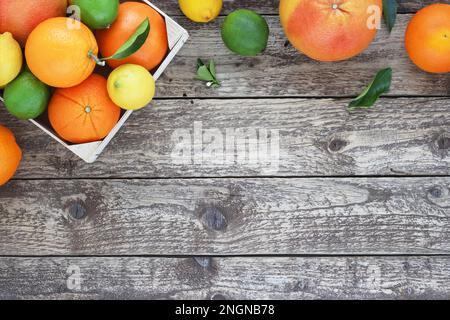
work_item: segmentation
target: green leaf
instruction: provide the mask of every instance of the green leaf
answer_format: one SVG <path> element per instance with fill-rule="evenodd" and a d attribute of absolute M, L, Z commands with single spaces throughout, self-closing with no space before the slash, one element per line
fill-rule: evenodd
<path fill-rule="evenodd" d="M 389 32 L 391 32 L 395 25 L 396 21 L 398 6 L 398 4 L 396 0 L 383 0 L 383 14 L 385 22 L 388 28 Z"/>
<path fill-rule="evenodd" d="M 216 72 L 216 66 L 214 61 L 210 60 L 208 65 L 205 65 L 203 61 L 199 58 L 198 60 L 197 58 L 197 74 L 195 78 L 197 80 L 199 80 L 207 82 L 207 86 L 209 87 L 216 88 L 220 87 L 220 83 L 217 79 Z"/>
<path fill-rule="evenodd" d="M 381 95 L 389 90 L 391 85 L 392 77 L 392 68 L 387 68 L 379 71 L 375 77 L 366 89 L 355 99 L 351 101 L 348 107 L 348 111 L 354 110 L 358 108 L 368 108 L 374 105 L 375 103 Z"/>
<path fill-rule="evenodd" d="M 214 77 L 205 65 L 202 65 L 197 71 L 197 75 L 196 79 L 204 81 L 214 81 L 215 79 Z"/>
<path fill-rule="evenodd" d="M 211 60 L 209 64 L 209 69 L 214 78 L 216 78 L 216 69 L 215 64 L 213 60 Z"/>
<path fill-rule="evenodd" d="M 110 57 L 101 60 L 118 59 L 123 59 L 128 57 L 136 52 L 143 46 L 147 39 L 150 31 L 150 23 L 147 17 L 138 27 L 133 35 L 117 50 L 115 54 Z"/>
<path fill-rule="evenodd" d="M 199 58 L 197 60 L 197 69 L 201 67 L 201 66 L 205 66 L 204 65 L 203 61 Z"/>

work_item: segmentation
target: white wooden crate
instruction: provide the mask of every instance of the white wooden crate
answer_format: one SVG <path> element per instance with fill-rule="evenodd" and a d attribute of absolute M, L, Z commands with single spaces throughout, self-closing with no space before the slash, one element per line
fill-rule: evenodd
<path fill-rule="evenodd" d="M 99 156 L 131 115 L 133 111 L 126 111 L 112 130 L 103 140 L 99 141 L 81 144 L 70 144 L 60 138 L 49 125 L 47 121 L 33 120 L 29 120 L 35 125 L 75 154 L 88 163 L 92 163 L 96 161 Z M 140 0 L 159 12 L 164 17 L 167 27 L 169 51 L 167 56 L 153 74 L 156 81 L 159 78 L 182 47 L 189 37 L 188 32 L 172 19 L 149 1 L 145 0 Z"/>

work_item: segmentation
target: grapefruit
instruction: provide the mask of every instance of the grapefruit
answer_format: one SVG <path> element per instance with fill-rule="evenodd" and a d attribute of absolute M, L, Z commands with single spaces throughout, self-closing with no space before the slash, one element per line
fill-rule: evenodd
<path fill-rule="evenodd" d="M 29 35 L 38 24 L 47 19 L 55 17 L 64 17 L 66 14 L 67 4 L 67 0 L 0 0 L 0 33 L 8 32 L 12 33 L 13 36 L 23 48 Z"/>
<path fill-rule="evenodd" d="M 376 36 L 378 26 L 374 22 L 381 21 L 382 7 L 382 0 L 325 0 L 321 1 L 313 0 L 280 0 L 280 19 L 286 34 L 293 46 L 311 58 L 320 61 L 335 61 L 346 60 L 359 54 L 367 48 Z"/>

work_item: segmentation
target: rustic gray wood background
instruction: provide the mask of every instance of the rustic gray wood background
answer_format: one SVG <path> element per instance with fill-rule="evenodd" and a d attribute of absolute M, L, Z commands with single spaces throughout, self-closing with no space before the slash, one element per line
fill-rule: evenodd
<path fill-rule="evenodd" d="M 265 15 L 272 30 L 267 52 L 255 58 L 244 58 L 233 55 L 223 46 L 219 29 L 224 16 L 209 24 L 192 24 L 179 11 L 177 1 L 154 0 L 155 4 L 171 15 L 191 33 L 190 40 L 158 82 L 157 97 L 151 107 L 135 113 L 96 164 L 85 164 L 29 123 L 17 121 L 0 109 L 0 121 L 15 131 L 25 157 L 16 178 L 0 190 L 0 299 L 80 298 L 207 299 L 325 298 L 450 299 L 450 75 L 434 75 L 423 73 L 410 63 L 402 46 L 405 28 L 413 13 L 434 0 L 401 0 L 397 26 L 391 35 L 384 28 L 369 49 L 351 61 L 329 64 L 315 62 L 300 54 L 288 44 L 279 24 L 276 0 L 226 0 L 223 15 L 237 8 L 252 8 Z M 176 165 L 169 157 L 174 146 L 171 136 L 177 128 L 192 128 L 194 121 L 201 121 L 204 128 L 263 128 L 280 130 L 280 170 L 274 175 L 265 175 L 260 168 L 240 165 Z M 349 113 L 344 109 L 350 98 L 360 92 L 379 69 L 389 66 L 394 70 L 392 90 L 373 109 Z M 193 79 L 197 57 L 216 59 L 223 87 L 212 91 Z M 68 279 L 74 271 L 81 274 L 80 286 L 68 286 Z"/>

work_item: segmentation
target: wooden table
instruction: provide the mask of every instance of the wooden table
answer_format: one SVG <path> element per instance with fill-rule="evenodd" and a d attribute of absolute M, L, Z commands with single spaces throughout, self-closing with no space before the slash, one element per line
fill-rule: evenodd
<path fill-rule="evenodd" d="M 191 38 L 158 83 L 158 96 L 150 108 L 135 113 L 96 164 L 85 164 L 29 123 L 16 121 L 1 108 L 0 120 L 15 132 L 24 152 L 23 162 L 14 180 L 0 190 L 0 298 L 70 298 L 121 299 L 144 298 L 244 299 L 377 298 L 401 299 L 420 298 L 450 298 L 450 74 L 433 75 L 420 72 L 407 58 L 403 44 L 404 30 L 413 13 L 434 0 L 401 0 L 397 26 L 390 36 L 384 27 L 368 50 L 350 61 L 330 64 L 315 62 L 300 54 L 287 42 L 280 26 L 276 0 L 226 0 L 223 15 L 238 7 L 252 8 L 264 14 L 271 28 L 270 41 L 266 53 L 255 58 L 244 58 L 231 54 L 222 43 L 219 30 L 223 17 L 210 24 L 193 24 L 182 16 L 175 1 L 153 0 L 190 32 Z M 279 168 L 276 172 L 266 173 L 259 164 L 251 166 L 238 161 L 228 164 L 176 163 L 171 156 L 175 143 L 173 135 L 178 128 L 193 130 L 195 121 L 205 129 L 215 128 L 225 135 L 227 128 L 255 128 L 278 131 L 280 144 Z M 391 92 L 372 109 L 347 113 L 346 108 L 349 99 L 359 93 L 379 69 L 390 66 L 395 70 Z M 197 57 L 215 59 L 222 87 L 214 91 L 193 79 Z"/>

